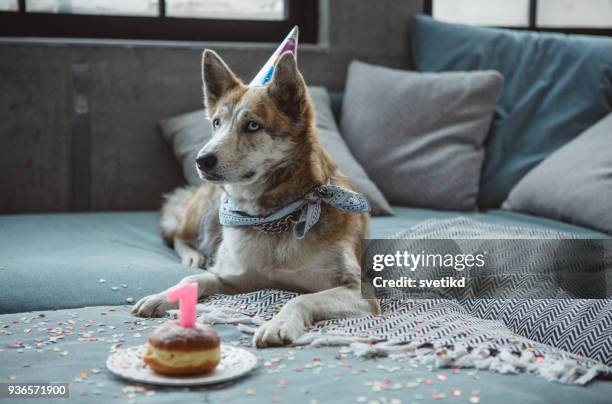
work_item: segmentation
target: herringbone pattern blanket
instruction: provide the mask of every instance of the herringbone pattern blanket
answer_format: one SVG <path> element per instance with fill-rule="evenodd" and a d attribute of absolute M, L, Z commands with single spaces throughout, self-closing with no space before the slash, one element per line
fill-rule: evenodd
<path fill-rule="evenodd" d="M 349 345 L 354 353 L 361 356 L 390 355 L 406 355 L 440 367 L 474 367 L 504 373 L 530 372 L 561 383 L 584 384 L 599 375 L 612 375 L 612 299 L 388 299 L 381 300 L 383 314 L 376 316 L 331 320 L 318 323 L 295 343 L 299 345 Z M 216 295 L 204 300 L 199 306 L 206 322 L 239 323 L 246 332 L 253 332 L 246 324 L 258 325 L 270 318 L 290 299 L 297 294 L 281 291 L 266 290 L 237 296 Z M 568 235 L 548 231 L 484 224 L 468 219 L 460 218 L 446 221 L 430 220 L 394 238 L 399 239 L 424 238 L 508 238 L 563 238 Z"/>

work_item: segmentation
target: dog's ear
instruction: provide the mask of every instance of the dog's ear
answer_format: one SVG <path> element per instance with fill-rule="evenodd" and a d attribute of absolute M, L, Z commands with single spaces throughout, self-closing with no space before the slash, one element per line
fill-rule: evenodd
<path fill-rule="evenodd" d="M 214 107 L 221 97 L 229 91 L 241 85 L 240 81 L 229 68 L 216 52 L 206 48 L 203 54 L 202 63 L 202 76 L 204 93 L 205 105 L 209 110 Z"/>
<path fill-rule="evenodd" d="M 268 92 L 276 104 L 278 108 L 294 121 L 298 121 L 303 113 L 304 106 L 306 102 L 306 86 L 303 78 L 297 67 L 296 61 L 292 52 L 286 52 L 281 57 L 276 66 L 272 80 L 268 88 Z"/>

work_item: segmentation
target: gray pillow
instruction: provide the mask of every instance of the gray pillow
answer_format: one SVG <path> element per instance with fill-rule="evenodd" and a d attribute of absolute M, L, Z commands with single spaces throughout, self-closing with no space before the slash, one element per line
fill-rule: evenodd
<path fill-rule="evenodd" d="M 397 70 L 353 61 L 349 67 L 345 96 L 342 107 L 341 122 L 342 133 L 353 154 L 392 204 L 451 210 L 476 210 L 481 167 L 484 159 L 484 145 L 504 79 L 497 71 L 426 73 Z"/>
<path fill-rule="evenodd" d="M 502 208 L 546 217 L 584 226 L 612 234 L 612 112 L 604 118 L 555 152 L 534 168 L 512 189 Z"/>
<path fill-rule="evenodd" d="M 368 177 L 366 173 L 352 155 L 339 132 L 333 117 L 329 95 L 325 87 L 309 87 L 309 92 L 316 110 L 317 122 L 321 143 L 336 162 L 341 171 L 351 179 L 358 191 L 367 196 L 372 205 L 372 214 L 380 216 L 392 215 L 393 211 L 382 193 Z M 211 137 L 211 127 L 204 109 L 161 120 L 159 124 L 164 138 L 172 144 L 176 158 L 182 163 L 184 175 L 189 185 L 199 186 L 202 182 L 195 169 L 195 161 L 198 152 Z"/>

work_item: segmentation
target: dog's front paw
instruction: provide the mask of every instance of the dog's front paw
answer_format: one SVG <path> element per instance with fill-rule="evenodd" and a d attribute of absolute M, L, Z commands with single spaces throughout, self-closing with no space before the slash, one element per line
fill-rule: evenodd
<path fill-rule="evenodd" d="M 253 339 L 253 345 L 258 348 L 288 345 L 292 343 L 304 333 L 304 322 L 294 317 L 287 317 L 281 318 L 275 317 L 258 328 Z"/>
<path fill-rule="evenodd" d="M 149 295 L 139 300 L 132 308 L 132 314 L 142 317 L 161 317 L 169 310 L 178 308 L 177 302 L 171 303 L 168 302 L 165 293 L 159 293 L 157 294 Z"/>
<path fill-rule="evenodd" d="M 193 268 L 203 268 L 207 265 L 207 260 L 205 256 L 199 252 L 194 250 L 184 252 L 181 256 L 181 261 L 182 265 Z"/>

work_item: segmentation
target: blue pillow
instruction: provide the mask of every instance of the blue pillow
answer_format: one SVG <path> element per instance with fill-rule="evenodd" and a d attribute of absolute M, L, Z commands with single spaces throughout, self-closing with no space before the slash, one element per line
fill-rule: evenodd
<path fill-rule="evenodd" d="M 411 26 L 412 55 L 417 70 L 431 72 L 465 70 L 498 70 L 506 79 L 488 139 L 480 187 L 479 205 L 482 209 L 499 207 L 511 189 L 526 173 L 552 153 L 612 111 L 612 38 L 543 33 L 474 27 L 441 22 L 424 15 L 418 15 Z"/>

